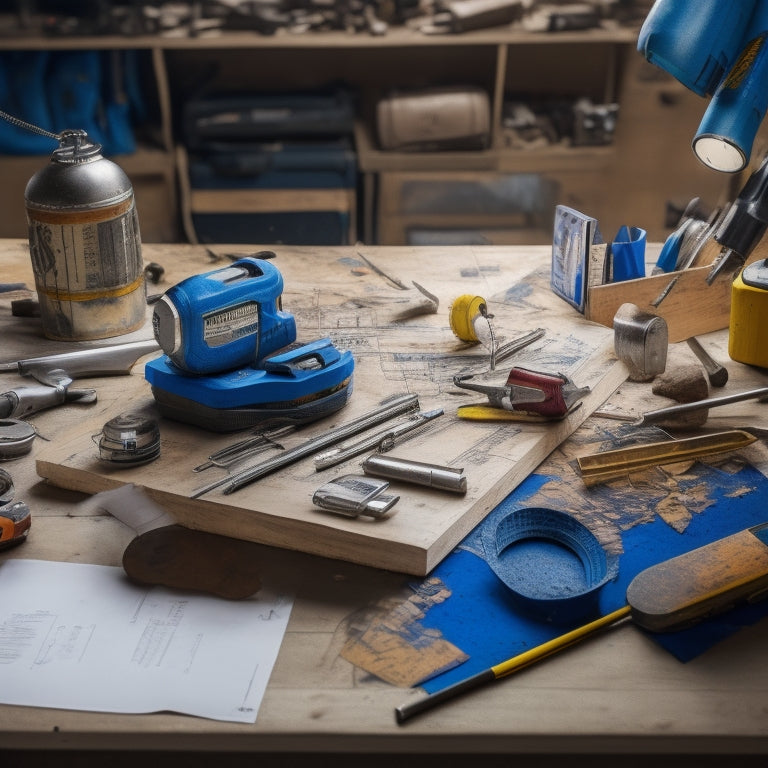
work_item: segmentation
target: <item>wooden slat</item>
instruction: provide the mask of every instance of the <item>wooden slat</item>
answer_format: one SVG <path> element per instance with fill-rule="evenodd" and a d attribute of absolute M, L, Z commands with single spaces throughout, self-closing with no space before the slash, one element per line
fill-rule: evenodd
<path fill-rule="evenodd" d="M 397 289 L 358 258 L 358 248 L 278 248 L 276 263 L 284 276 L 283 308 L 295 312 L 301 340 L 330 335 L 341 349 L 352 349 L 356 363 L 353 395 L 344 410 L 282 441 L 286 448 L 373 409 L 386 396 L 404 392 L 418 393 L 422 410 L 442 407 L 445 412 L 430 428 L 395 448 L 393 455 L 464 468 L 470 487 L 465 497 L 397 483 L 392 487 L 401 497 L 391 517 L 384 521 L 352 520 L 321 512 L 311 502 L 315 489 L 339 473 L 361 473 L 358 458 L 325 472 L 315 472 L 311 459 L 305 459 L 228 496 L 216 491 L 193 500 L 190 494 L 222 475 L 219 469 L 196 475 L 191 470 L 211 453 L 239 439 L 162 419 L 160 458 L 144 466 L 114 468 L 99 460 L 93 436 L 114 413 L 85 411 L 73 429 L 40 450 L 36 464 L 38 474 L 59 487 L 93 494 L 128 482 L 140 485 L 184 526 L 413 575 L 427 575 L 467 533 L 624 382 L 625 368 L 612 355 L 612 331 L 588 321 L 551 292 L 545 271 L 532 269 L 548 260 L 551 248 L 520 247 L 518 259 L 507 247 L 476 247 L 366 248 L 365 256 L 407 286 L 415 281 L 440 298 L 441 312 L 401 319 L 411 291 Z M 510 340 L 535 327 L 546 327 L 546 369 L 569 374 L 577 385 L 593 389 L 582 405 L 565 419 L 543 426 L 524 422 L 471 422 L 457 418 L 457 405 L 483 398 L 457 390 L 452 376 L 468 370 L 487 371 L 487 355 L 479 348 L 464 346 L 449 330 L 447 308 L 461 292 L 482 293 L 493 308 L 496 330 Z M 153 408 L 153 397 L 140 369 L 122 380 L 115 410 Z M 183 255 L 199 254 L 193 270 L 206 271 L 212 267 L 199 248 L 174 246 L 172 252 L 147 246 L 144 258 L 170 265 Z M 506 297 L 525 295 L 524 309 Z M 535 352 L 528 365 L 536 367 Z"/>

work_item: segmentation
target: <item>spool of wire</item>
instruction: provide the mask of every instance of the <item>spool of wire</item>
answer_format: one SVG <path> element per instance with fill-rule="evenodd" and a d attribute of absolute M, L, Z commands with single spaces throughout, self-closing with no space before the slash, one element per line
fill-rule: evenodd
<path fill-rule="evenodd" d="M 127 412 L 112 419 L 103 426 L 98 443 L 100 459 L 109 462 L 123 466 L 134 466 L 150 462 L 160 455 L 160 431 L 156 420 L 142 414 Z"/>
<path fill-rule="evenodd" d="M 8 418 L 0 419 L 0 461 L 15 459 L 30 452 L 36 435 L 34 427 L 23 420 Z"/>

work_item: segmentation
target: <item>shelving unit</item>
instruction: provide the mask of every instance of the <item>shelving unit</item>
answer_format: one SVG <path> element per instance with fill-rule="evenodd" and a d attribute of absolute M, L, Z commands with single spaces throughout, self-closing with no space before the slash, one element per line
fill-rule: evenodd
<path fill-rule="evenodd" d="M 707 169 L 696 160 L 688 145 L 703 112 L 703 101 L 648 65 L 635 49 L 637 30 L 622 28 L 556 33 L 531 33 L 503 27 L 457 35 L 429 36 L 407 28 L 393 28 L 384 36 L 351 35 L 343 32 L 263 35 L 243 32 L 194 37 L 6 38 L 1 42 L 6 50 L 134 49 L 146 52 L 146 89 L 152 105 L 151 124 L 142 128 L 153 140 L 134 155 L 116 158 L 133 180 L 145 241 L 183 240 L 188 195 L 179 195 L 178 147 L 184 138 L 180 120 L 185 101 L 205 91 L 235 92 L 315 89 L 342 82 L 358 95 L 355 139 L 360 180 L 357 238 L 367 243 L 406 244 L 413 232 L 446 229 L 475 230 L 480 240 L 494 243 L 547 242 L 551 239 L 551 202 L 570 205 L 599 218 L 604 237 L 609 238 L 624 224 L 644 227 L 652 239 L 663 239 L 669 231 L 668 204 L 682 206 L 695 195 L 713 206 L 732 198 L 732 178 Z M 479 86 L 489 92 L 492 114 L 490 147 L 482 151 L 436 152 L 389 152 L 377 148 L 375 102 L 392 90 L 451 84 Z M 543 96 L 619 103 L 618 125 L 612 145 L 575 147 L 564 145 L 522 150 L 507 147 L 502 117 L 505 99 Z M 537 215 L 518 215 L 519 200 L 486 215 L 472 211 L 409 209 L 404 191 L 431 184 L 444 190 L 457 183 L 504 187 L 512 177 L 536 177 L 553 191 Z M 0 236 L 23 236 L 23 185 L 44 159 L 0 157 L 0 166 L 9 182 L 0 189 Z"/>

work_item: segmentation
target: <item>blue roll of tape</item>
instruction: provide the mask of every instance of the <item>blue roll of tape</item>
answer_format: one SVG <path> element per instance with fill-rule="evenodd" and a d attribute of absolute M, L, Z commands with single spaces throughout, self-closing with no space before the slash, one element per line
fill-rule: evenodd
<path fill-rule="evenodd" d="M 618 572 L 618 557 L 607 552 L 592 531 L 571 515 L 558 510 L 539 507 L 527 507 L 512 511 L 500 519 L 496 526 L 487 526 L 483 534 L 483 544 L 487 562 L 496 575 L 508 588 L 516 604 L 532 617 L 554 623 L 567 623 L 584 618 L 597 611 L 599 591 L 603 585 L 615 578 Z"/>

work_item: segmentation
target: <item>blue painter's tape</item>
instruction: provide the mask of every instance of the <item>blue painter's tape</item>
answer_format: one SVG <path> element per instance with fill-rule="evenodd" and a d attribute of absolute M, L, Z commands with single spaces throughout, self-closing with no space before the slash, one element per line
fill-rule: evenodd
<path fill-rule="evenodd" d="M 487 526 L 483 532 L 483 547 L 488 564 L 501 581 L 508 587 L 520 608 L 540 620 L 557 623 L 571 622 L 593 614 L 598 606 L 598 593 L 602 586 L 615 577 L 618 571 L 618 558 L 608 553 L 592 531 L 573 516 L 558 510 L 540 507 L 523 507 L 502 516 L 494 526 Z"/>
<path fill-rule="evenodd" d="M 432 572 L 429 578 L 440 579 L 451 592 L 451 597 L 440 604 L 432 606 L 422 621 L 423 627 L 436 631 L 469 655 L 469 659 L 454 669 L 437 675 L 421 684 L 428 693 L 432 693 L 582 625 L 584 620 L 574 621 L 571 627 L 538 620 L 520 609 L 508 589 L 490 568 L 483 544 L 485 526 L 495 526 L 499 518 L 515 508 L 535 505 L 534 497 L 561 478 L 533 473 L 514 491 L 446 558 Z M 708 487 L 712 496 L 703 509 L 693 514 L 683 535 L 657 516 L 650 522 L 628 527 L 622 533 L 618 575 L 599 590 L 598 615 L 604 615 L 625 605 L 627 586 L 637 573 L 649 566 L 765 521 L 765 499 L 768 492 L 768 478 L 752 466 L 743 465 L 736 471 L 723 471 L 706 464 L 698 464 L 690 473 L 684 489 Z M 768 601 L 755 604 L 746 604 L 680 632 L 648 634 L 653 640 L 683 663 L 694 658 L 743 627 L 752 624 L 768 614 Z M 622 505 L 629 504 L 617 494 L 615 512 L 621 518 Z M 614 493 L 607 487 L 606 492 L 610 497 Z"/>

